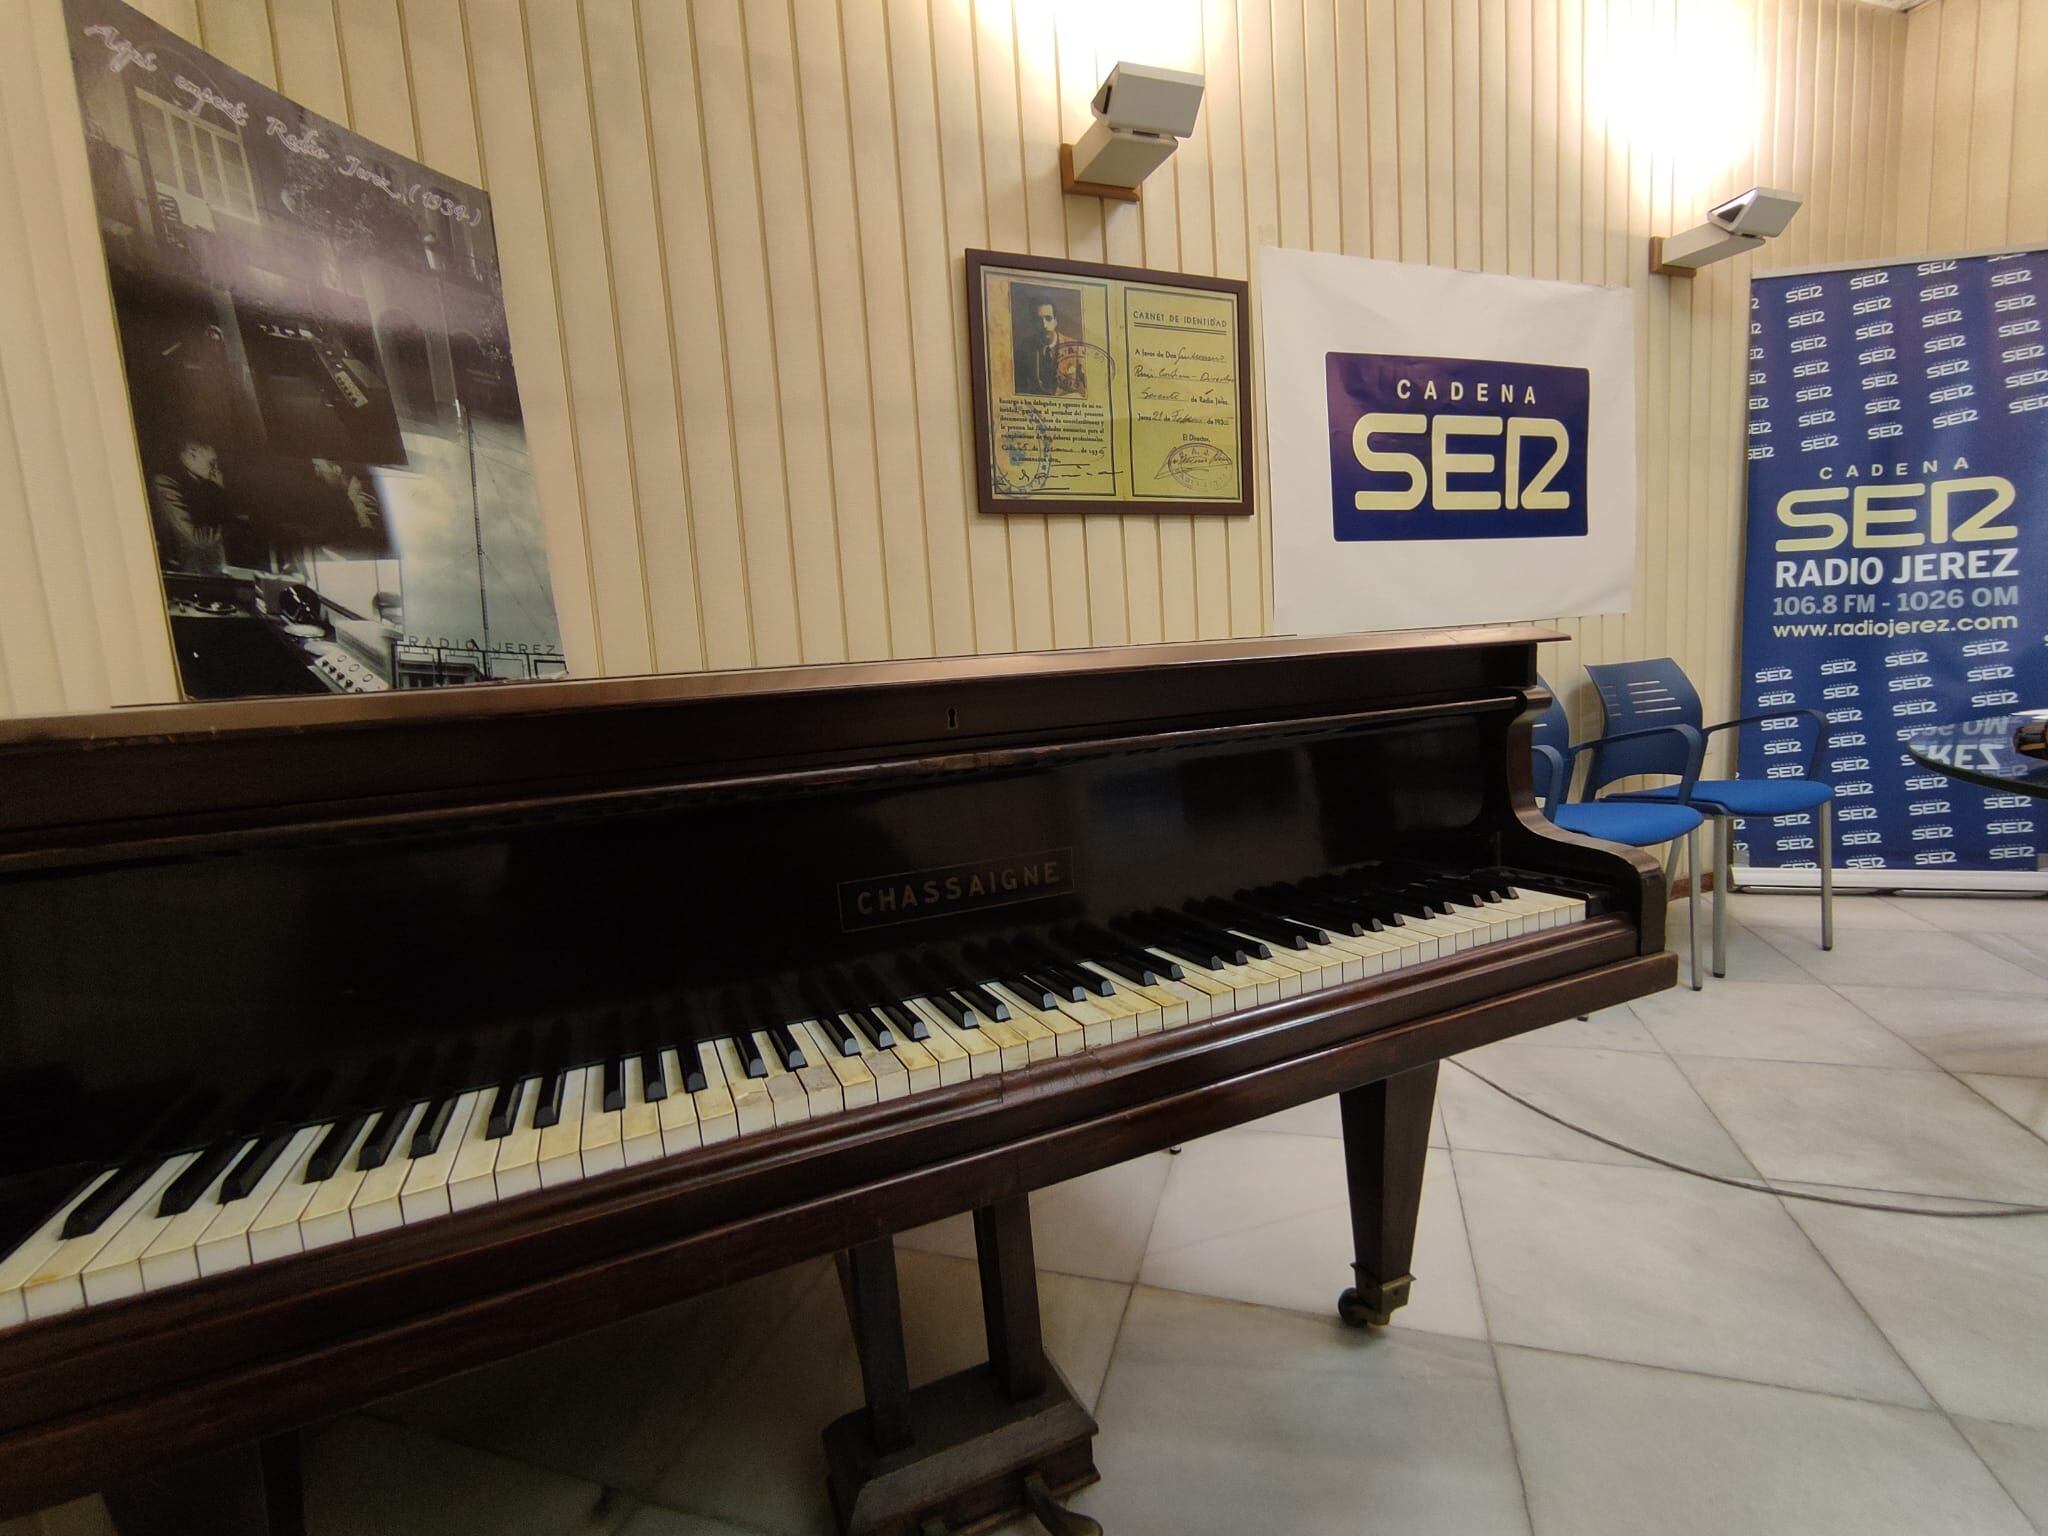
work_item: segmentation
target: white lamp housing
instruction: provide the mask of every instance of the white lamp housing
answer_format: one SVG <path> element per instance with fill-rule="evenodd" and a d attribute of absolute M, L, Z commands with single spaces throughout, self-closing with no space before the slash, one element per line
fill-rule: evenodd
<path fill-rule="evenodd" d="M 1666 275 L 1687 276 L 1704 266 L 1760 247 L 1766 239 L 1782 233 L 1803 203 L 1796 193 L 1772 188 L 1753 188 L 1712 208 L 1706 223 L 1676 235 L 1652 241 L 1651 271 Z"/>
<path fill-rule="evenodd" d="M 1071 150 L 1071 181 L 1096 186 L 1134 190 L 1173 153 L 1179 139 L 1193 133 L 1205 86 L 1200 74 L 1120 61 L 1101 84 L 1090 105 L 1096 119 Z"/>

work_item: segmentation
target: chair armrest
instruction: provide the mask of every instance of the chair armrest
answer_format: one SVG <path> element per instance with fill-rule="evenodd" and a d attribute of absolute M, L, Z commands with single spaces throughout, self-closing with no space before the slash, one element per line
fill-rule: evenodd
<path fill-rule="evenodd" d="M 1578 754 L 1612 743 L 1670 734 L 1678 736 L 1687 746 L 1686 768 L 1680 777 L 1678 803 L 1688 803 L 1702 768 L 1705 742 L 1705 734 L 1693 726 L 1682 724 L 1670 724 L 1614 733 L 1580 743 L 1570 749 L 1574 765 Z"/>
<path fill-rule="evenodd" d="M 1536 745 L 1532 750 L 1539 766 L 1538 781 L 1534 786 L 1536 797 L 1543 802 L 1547 814 L 1552 814 L 1561 801 L 1559 796 L 1568 788 L 1565 757 L 1554 747 L 1545 745 Z"/>
<path fill-rule="evenodd" d="M 1725 730 L 1734 730 L 1742 726 L 1756 724 L 1766 720 L 1803 716 L 1814 721 L 1815 734 L 1802 769 L 1802 777 L 1814 778 L 1820 752 L 1827 733 L 1827 725 L 1824 715 L 1816 709 L 1805 707 L 1787 707 L 1754 715 L 1735 718 L 1706 727 L 1703 734 L 1706 738 Z"/>

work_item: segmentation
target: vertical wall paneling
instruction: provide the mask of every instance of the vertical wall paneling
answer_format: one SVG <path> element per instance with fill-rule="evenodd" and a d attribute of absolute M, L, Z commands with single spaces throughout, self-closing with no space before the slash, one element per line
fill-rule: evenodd
<path fill-rule="evenodd" d="M 591 0 L 144 0 L 148 13 L 258 78 L 447 174 L 491 189 L 559 611 L 574 670 L 612 673 L 1258 633 L 1270 623 L 1268 521 L 1061 514 L 994 519 L 973 510 L 961 250 L 977 245 L 1248 277 L 1267 243 L 1630 287 L 1638 314 L 1639 590 L 1633 614 L 1558 618 L 1570 638 L 1545 664 L 1587 724 L 1581 663 L 1624 654 L 1676 654 L 1723 706 L 1735 657 L 1749 270 L 2048 238 L 2048 5 L 2032 0 L 1929 0 L 1906 16 L 1845 0 Z M 174 684 L 57 6 L 35 7 L 29 47 L 0 60 L 0 712 L 86 707 L 167 696 Z M 1093 86 L 1119 57 L 1202 70 L 1208 89 L 1197 131 L 1132 207 L 1062 194 L 1057 150 L 1085 129 Z M 1649 276 L 1646 243 L 1756 181 L 1793 186 L 1808 202 L 1786 239 L 1684 283 Z M 1267 483 L 1263 430 L 1249 472 Z"/>

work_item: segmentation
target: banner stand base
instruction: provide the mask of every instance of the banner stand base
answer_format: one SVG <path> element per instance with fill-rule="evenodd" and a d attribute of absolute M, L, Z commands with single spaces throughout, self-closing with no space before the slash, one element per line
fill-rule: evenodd
<path fill-rule="evenodd" d="M 1970 894 L 2025 896 L 2048 894 L 2048 870 L 1942 870 L 1902 867 L 1887 869 L 1834 870 L 1835 890 L 1895 893 L 1914 892 L 1955 895 Z M 1737 867 L 1731 889 L 1737 891 L 1818 891 L 1818 869 Z"/>

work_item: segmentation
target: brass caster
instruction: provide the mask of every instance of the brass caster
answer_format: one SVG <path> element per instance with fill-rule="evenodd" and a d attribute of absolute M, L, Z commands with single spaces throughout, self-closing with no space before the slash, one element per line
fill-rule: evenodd
<path fill-rule="evenodd" d="M 1350 1327 L 1385 1326 L 1390 1322 L 1391 1313 L 1387 1311 L 1374 1311 L 1356 1288 L 1346 1288 L 1338 1298 L 1337 1309 L 1341 1321 Z"/>
<path fill-rule="evenodd" d="M 1042 1475 L 1034 1470 L 1024 1481 L 1025 1506 L 1051 1536 L 1103 1536 L 1103 1526 L 1091 1518 L 1066 1508 L 1058 1502 L 1046 1484 Z"/>

